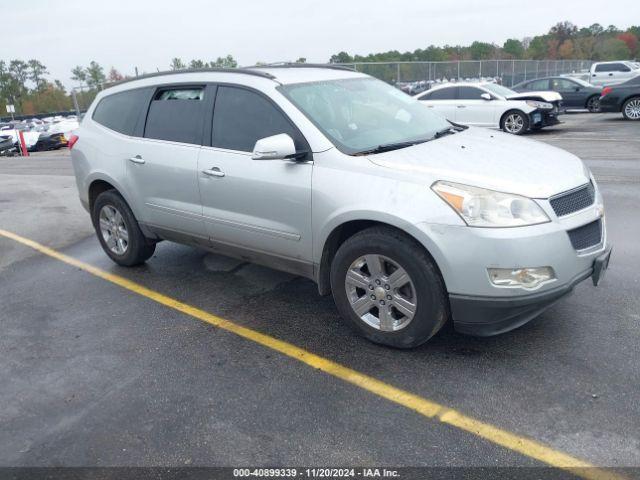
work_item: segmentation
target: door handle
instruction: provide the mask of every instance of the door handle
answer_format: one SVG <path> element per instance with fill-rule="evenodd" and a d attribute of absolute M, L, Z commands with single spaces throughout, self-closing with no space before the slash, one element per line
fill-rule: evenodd
<path fill-rule="evenodd" d="M 139 155 L 135 155 L 137 156 L 131 157 L 130 156 L 129 161 L 136 164 L 145 164 L 145 160 Z"/>
<path fill-rule="evenodd" d="M 225 173 L 221 171 L 218 167 L 212 167 L 211 169 L 207 169 L 202 171 L 202 173 L 208 176 L 223 177 L 225 176 Z"/>
<path fill-rule="evenodd" d="M 466 106 L 464 105 L 457 105 L 457 108 L 466 108 Z"/>
<path fill-rule="evenodd" d="M 607 75 L 612 76 L 613 76 L 613 73 L 610 73 Z"/>

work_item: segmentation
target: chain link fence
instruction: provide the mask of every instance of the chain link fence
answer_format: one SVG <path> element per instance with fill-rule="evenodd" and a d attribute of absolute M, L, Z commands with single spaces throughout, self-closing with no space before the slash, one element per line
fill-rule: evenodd
<path fill-rule="evenodd" d="M 503 85 L 512 86 L 522 81 L 541 77 L 583 72 L 591 67 L 592 61 L 586 60 L 481 60 L 477 61 L 408 62 L 359 62 L 342 64 L 392 84 L 424 81 L 430 82 L 474 80 L 491 78 L 500 80 Z"/>

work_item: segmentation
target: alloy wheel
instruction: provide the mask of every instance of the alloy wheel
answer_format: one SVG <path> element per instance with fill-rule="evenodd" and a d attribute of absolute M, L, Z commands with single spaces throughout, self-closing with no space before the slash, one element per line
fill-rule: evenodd
<path fill-rule="evenodd" d="M 636 98 L 629 101 L 625 104 L 624 110 L 625 114 L 629 119 L 636 120 L 640 120 L 640 98 Z"/>
<path fill-rule="evenodd" d="M 588 100 L 587 107 L 588 111 L 592 113 L 596 113 L 600 111 L 600 105 L 599 98 L 597 97 L 592 97 Z"/>
<path fill-rule="evenodd" d="M 504 123 L 505 129 L 510 133 L 516 134 L 521 132 L 524 127 L 524 120 L 521 115 L 516 113 L 512 113 L 507 116 Z"/>
<path fill-rule="evenodd" d="M 350 305 L 352 309 L 360 319 L 370 326 L 378 330 L 388 332 L 398 331 L 405 327 L 413 320 L 417 306 L 417 297 L 413 281 L 405 269 L 400 266 L 397 262 L 385 256 L 374 254 L 368 254 L 360 257 L 353 262 L 347 271 L 345 279 L 345 288 Z"/>
<path fill-rule="evenodd" d="M 113 205 L 104 205 L 101 209 L 99 215 L 99 225 L 102 236 L 109 250 L 118 255 L 124 255 L 128 249 L 129 243 L 129 236 L 127 228 L 122 215 Z"/>

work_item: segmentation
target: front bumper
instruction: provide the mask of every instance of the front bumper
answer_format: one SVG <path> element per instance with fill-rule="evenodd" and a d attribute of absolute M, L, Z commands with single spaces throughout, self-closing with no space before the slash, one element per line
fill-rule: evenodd
<path fill-rule="evenodd" d="M 560 123 L 558 118 L 559 112 L 559 108 L 554 106 L 554 110 L 535 110 L 529 114 L 530 122 L 530 127 L 534 129 L 550 126 L 556 125 Z"/>
<path fill-rule="evenodd" d="M 571 293 L 577 284 L 591 277 L 596 286 L 607 268 L 612 248 L 608 247 L 605 251 L 596 257 L 592 267 L 577 276 L 565 285 L 546 291 L 511 298 L 479 297 L 453 294 L 449 295 L 451 311 L 455 329 L 461 333 L 480 336 L 490 336 L 506 332 L 519 327 L 530 321 L 563 297 Z"/>

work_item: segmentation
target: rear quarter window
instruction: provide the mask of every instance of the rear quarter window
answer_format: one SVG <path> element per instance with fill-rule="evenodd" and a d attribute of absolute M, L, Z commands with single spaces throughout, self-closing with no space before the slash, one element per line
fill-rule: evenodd
<path fill-rule="evenodd" d="M 156 91 L 150 104 L 145 127 L 144 136 L 146 138 L 163 140 L 200 145 L 202 138 L 204 115 L 205 108 L 204 95 L 205 90 L 203 86 L 189 87 L 164 88 Z"/>
<path fill-rule="evenodd" d="M 136 132 L 136 126 L 140 117 L 146 110 L 149 92 L 148 89 L 136 89 L 118 93 L 104 97 L 99 103 L 94 111 L 92 118 L 94 121 L 108 128 L 124 135 L 135 136 Z"/>

